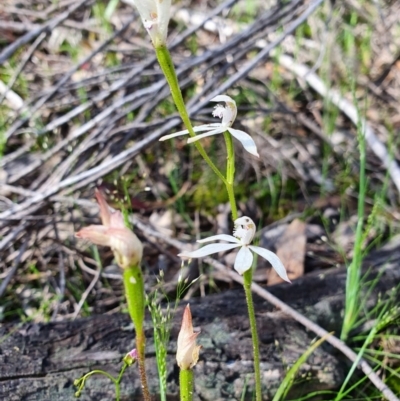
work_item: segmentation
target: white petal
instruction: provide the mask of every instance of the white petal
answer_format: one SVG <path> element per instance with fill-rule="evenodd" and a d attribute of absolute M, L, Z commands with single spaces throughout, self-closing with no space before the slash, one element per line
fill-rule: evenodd
<path fill-rule="evenodd" d="M 193 131 L 196 132 L 209 131 L 214 129 L 215 128 L 220 126 L 220 123 L 209 123 L 211 124 L 206 124 L 199 126 L 193 127 Z"/>
<path fill-rule="evenodd" d="M 173 138 L 179 136 L 183 135 L 188 134 L 188 130 L 184 130 L 172 134 L 166 135 L 160 138 L 159 141 L 165 141 L 165 140 Z"/>
<path fill-rule="evenodd" d="M 230 235 L 224 234 L 218 234 L 220 235 L 215 235 L 210 237 L 199 240 L 196 242 L 202 243 L 219 240 L 230 242 L 239 243 L 241 242 L 236 238 Z"/>
<path fill-rule="evenodd" d="M 137 8 L 142 19 L 143 20 L 150 20 L 152 19 L 151 14 L 156 12 L 156 6 L 155 2 L 151 1 L 133 0 L 122 0 L 126 3 L 132 6 Z"/>
<path fill-rule="evenodd" d="M 212 130 L 213 128 L 217 126 L 218 126 L 219 128 L 220 124 L 204 124 L 206 125 L 196 126 L 198 127 L 193 127 L 193 131 L 196 132 L 200 132 Z M 184 130 L 172 134 L 166 135 L 160 138 L 159 141 L 163 141 L 169 139 L 179 136 L 188 134 L 189 132 L 188 130 Z"/>
<path fill-rule="evenodd" d="M 218 244 L 213 244 L 207 245 L 195 251 L 191 252 L 185 252 L 185 251 L 179 254 L 178 255 L 178 256 L 186 258 L 199 258 L 210 255 L 215 253 L 224 251 L 235 248 L 239 246 L 239 244 L 222 244 L 216 243 Z"/>
<path fill-rule="evenodd" d="M 242 246 L 237 255 L 235 261 L 234 265 L 234 269 L 241 275 L 246 271 L 251 268 L 253 261 L 253 255 L 249 248 L 245 246 Z"/>
<path fill-rule="evenodd" d="M 156 0 L 158 15 L 158 27 L 161 41 L 164 43 L 166 42 L 167 34 L 168 30 L 168 26 L 170 18 L 170 14 L 171 0 Z M 144 0 L 139 0 L 142 1 Z"/>
<path fill-rule="evenodd" d="M 288 278 L 286 270 L 282 263 L 276 254 L 270 251 L 260 247 L 256 246 L 250 246 L 250 249 L 267 260 L 272 266 L 279 276 L 284 280 L 288 282 L 292 282 Z"/>
<path fill-rule="evenodd" d="M 187 142 L 190 143 L 192 143 L 196 141 L 205 137 L 206 137 L 222 133 L 225 131 L 226 131 L 227 127 L 224 127 L 220 124 L 218 124 L 218 128 L 210 131 L 203 134 L 198 135 L 194 137 L 189 138 Z"/>
<path fill-rule="evenodd" d="M 210 101 L 215 102 L 220 102 L 233 103 L 236 107 L 236 104 L 234 100 L 230 97 L 226 95 L 217 95 L 217 96 L 211 99 Z"/>
<path fill-rule="evenodd" d="M 227 129 L 231 134 L 233 136 L 241 142 L 246 151 L 258 157 L 259 157 L 259 154 L 258 154 L 256 145 L 254 141 L 251 137 L 251 136 L 244 132 L 245 131 L 238 130 L 231 128 Z"/>

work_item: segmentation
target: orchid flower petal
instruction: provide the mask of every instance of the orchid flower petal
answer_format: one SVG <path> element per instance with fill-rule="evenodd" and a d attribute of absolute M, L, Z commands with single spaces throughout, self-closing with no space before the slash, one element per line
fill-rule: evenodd
<path fill-rule="evenodd" d="M 286 269 L 285 268 L 281 261 L 276 254 L 270 251 L 260 247 L 256 246 L 250 246 L 250 249 L 268 261 L 272 266 L 278 275 L 284 280 L 288 282 L 291 282 L 287 275 Z"/>
<path fill-rule="evenodd" d="M 216 235 L 199 240 L 197 240 L 198 243 L 202 243 L 209 242 L 217 240 L 219 240 L 236 243 L 240 243 L 240 241 L 236 238 L 233 236 L 225 234 L 219 234 L 217 235 Z"/>
<path fill-rule="evenodd" d="M 211 123 L 209 124 L 205 124 L 200 126 L 194 127 L 193 126 L 193 131 L 196 132 L 200 132 L 213 130 L 215 128 L 220 127 L 221 124 L 219 123 Z"/>
<path fill-rule="evenodd" d="M 126 229 L 126 224 L 125 226 L 124 218 L 121 212 L 122 211 L 116 210 L 112 212 L 110 216 L 110 229 L 111 227 L 115 228 Z"/>
<path fill-rule="evenodd" d="M 101 192 L 97 189 L 95 191 L 95 196 L 99 205 L 100 211 L 100 217 L 103 225 L 107 227 L 111 226 L 110 225 L 111 215 L 111 211 L 108 205 Z"/>
<path fill-rule="evenodd" d="M 192 143 L 199 140 L 200 139 L 210 136 L 222 133 L 228 128 L 221 126 L 223 125 L 218 125 L 220 126 L 216 129 L 210 131 L 203 134 L 198 135 L 194 137 L 192 137 L 188 139 L 188 143 Z"/>
<path fill-rule="evenodd" d="M 184 251 L 177 255 L 180 257 L 189 258 L 199 258 L 207 256 L 212 254 L 229 250 L 240 246 L 240 244 L 224 244 L 216 243 L 218 244 L 213 244 L 207 245 L 195 251 L 191 252 Z"/>
<path fill-rule="evenodd" d="M 193 131 L 196 132 L 200 132 L 212 130 L 215 127 L 220 126 L 219 122 L 218 124 L 207 124 L 195 127 L 193 127 Z M 184 130 L 172 134 L 166 135 L 160 138 L 159 141 L 164 141 L 175 137 L 184 135 L 189 134 L 189 131 L 188 130 Z"/>
<path fill-rule="evenodd" d="M 78 238 L 86 239 L 93 243 L 93 244 L 105 246 L 110 246 L 111 239 L 107 232 L 109 228 L 103 225 L 91 225 L 81 229 L 81 230 L 75 233 L 75 236 Z"/>
<path fill-rule="evenodd" d="M 189 131 L 188 130 L 184 130 L 172 134 L 166 135 L 160 138 L 159 141 L 164 141 L 175 137 L 184 135 L 189 133 Z"/>
<path fill-rule="evenodd" d="M 232 103 L 236 105 L 235 101 L 230 97 L 226 95 L 218 95 L 216 96 L 209 101 L 214 102 L 221 102 Z"/>
<path fill-rule="evenodd" d="M 157 7 L 158 13 L 158 29 L 161 41 L 165 44 L 166 40 L 168 32 L 168 28 L 170 17 L 171 0 L 156 0 Z"/>
<path fill-rule="evenodd" d="M 170 15 L 171 0 L 122 0 L 126 3 L 136 7 L 138 10 L 144 26 L 148 32 L 155 47 L 166 43 L 168 26 Z"/>
<path fill-rule="evenodd" d="M 251 137 L 251 136 L 244 132 L 245 131 L 237 130 L 232 128 L 228 128 L 228 130 L 232 136 L 233 136 L 242 143 L 242 144 L 246 151 L 258 157 L 259 157 L 259 154 L 258 154 L 256 145 L 254 141 Z"/>
<path fill-rule="evenodd" d="M 235 261 L 234 265 L 234 269 L 241 275 L 246 271 L 251 268 L 253 261 L 253 255 L 252 253 L 247 246 L 242 246 L 237 255 Z"/>
<path fill-rule="evenodd" d="M 220 127 L 221 125 L 221 123 L 210 123 L 205 125 L 203 125 L 211 128 L 213 128 Z"/>

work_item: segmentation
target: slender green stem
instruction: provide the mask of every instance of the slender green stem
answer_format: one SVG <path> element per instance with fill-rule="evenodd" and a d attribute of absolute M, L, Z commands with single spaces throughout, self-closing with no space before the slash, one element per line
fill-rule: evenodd
<path fill-rule="evenodd" d="M 134 324 L 136 335 L 136 347 L 138 354 L 138 363 L 143 395 L 145 401 L 151 401 L 151 398 L 148 386 L 145 368 L 145 347 L 146 341 L 143 328 L 145 309 L 145 297 L 143 275 L 140 266 L 133 266 L 123 271 L 123 278 L 129 313 Z"/>
<path fill-rule="evenodd" d="M 254 307 L 251 288 L 252 280 L 252 270 L 251 268 L 244 273 L 244 287 L 252 336 L 253 351 L 254 363 L 255 379 L 256 401 L 261 401 L 262 397 L 261 388 L 260 353 L 259 352 L 259 342 L 256 323 Z M 238 216 L 234 191 L 235 158 L 232 136 L 226 131 L 224 135 L 227 151 L 226 186 L 231 207 L 233 220 L 237 220 Z"/>
<path fill-rule="evenodd" d="M 232 217 L 235 221 L 238 217 L 238 215 L 236 203 L 234 191 L 234 185 L 235 163 L 235 156 L 233 143 L 232 136 L 228 132 L 224 132 L 224 137 L 226 145 L 227 153 L 227 157 L 226 180 L 226 187 L 231 207 Z"/>
<path fill-rule="evenodd" d="M 81 380 L 84 382 L 91 376 L 94 374 L 100 374 L 105 376 L 115 383 L 116 381 L 114 377 L 108 373 L 104 371 L 100 370 L 93 370 L 83 376 L 80 380 Z"/>
<path fill-rule="evenodd" d="M 74 382 L 75 386 L 79 387 L 78 388 L 77 392 L 75 394 L 76 397 L 79 397 L 85 385 L 87 379 L 91 376 L 95 374 L 100 374 L 105 376 L 111 380 L 114 384 L 115 385 L 116 397 L 116 401 L 119 401 L 120 393 L 120 385 L 118 381 L 112 376 L 108 373 L 104 371 L 100 370 L 93 370 Z"/>
<path fill-rule="evenodd" d="M 156 46 L 155 48 L 156 55 L 161 68 L 170 87 L 172 97 L 180 115 L 191 137 L 196 136 L 191 123 L 180 88 L 171 56 L 168 49 L 165 45 Z M 211 160 L 200 143 L 198 141 L 193 143 L 201 155 L 217 176 L 226 184 L 226 180 L 223 175 Z"/>
<path fill-rule="evenodd" d="M 252 280 L 252 270 L 251 268 L 245 272 L 243 276 L 244 278 L 244 288 L 245 292 L 251 330 L 253 347 L 253 348 L 255 379 L 256 401 L 262 401 L 261 382 L 260 357 L 259 350 L 259 342 L 256 324 L 255 314 L 251 288 Z"/>
<path fill-rule="evenodd" d="M 194 377 L 192 369 L 189 369 L 185 370 L 181 369 L 179 378 L 180 382 L 180 400 L 183 401 L 190 401 L 194 398 L 193 397 Z"/>
<path fill-rule="evenodd" d="M 116 383 L 115 385 L 116 401 L 120 401 L 120 383 Z"/>
<path fill-rule="evenodd" d="M 118 376 L 115 382 L 116 394 L 116 401 L 119 401 L 120 399 L 120 383 L 122 379 L 123 375 L 125 371 L 128 366 L 126 363 L 124 363 Z"/>

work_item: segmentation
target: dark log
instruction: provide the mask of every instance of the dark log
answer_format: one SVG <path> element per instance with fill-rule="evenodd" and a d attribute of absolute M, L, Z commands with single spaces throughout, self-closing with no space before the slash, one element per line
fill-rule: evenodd
<path fill-rule="evenodd" d="M 74 399 L 74 380 L 93 369 L 100 368 L 116 376 L 121 366 L 121 359 L 133 346 L 134 333 L 127 315 L 115 315 L 95 316 L 70 322 L 59 322 L 43 324 L 3 325 L 0 329 L 0 400 L 11 401 L 69 401 Z M 244 391 L 247 399 L 251 400 L 253 385 L 252 346 L 244 296 L 242 290 L 231 290 L 224 293 L 190 301 L 195 326 L 201 329 L 200 342 L 203 346 L 200 359 L 195 369 L 196 400 L 239 400 Z M 271 399 L 288 369 L 309 346 L 315 335 L 256 295 L 255 302 L 261 349 L 263 392 L 265 400 Z M 346 273 L 343 268 L 308 275 L 291 284 L 283 284 L 268 288 L 272 293 L 330 331 L 340 332 L 340 324 L 343 311 Z M 340 385 L 346 369 L 341 356 L 325 344 L 314 352 L 301 369 L 298 383 L 294 386 L 292 395 L 318 390 L 334 389 Z M 369 272 L 369 280 L 381 276 L 364 304 L 367 309 L 375 306 L 379 296 L 385 294 L 398 285 L 400 277 L 400 237 L 378 251 L 373 251 L 363 265 Z M 181 306 L 175 316 L 168 352 L 168 392 L 170 400 L 178 400 L 178 370 L 175 363 L 176 339 L 182 313 Z M 105 376 L 95 375 L 88 380 L 80 399 L 96 401 L 115 400 L 113 384 Z M 137 369 L 135 365 L 128 369 L 122 383 L 121 400 L 141 400 Z M 159 394 L 152 330 L 149 322 L 146 332 L 148 340 L 147 357 L 148 374 L 152 394 Z"/>

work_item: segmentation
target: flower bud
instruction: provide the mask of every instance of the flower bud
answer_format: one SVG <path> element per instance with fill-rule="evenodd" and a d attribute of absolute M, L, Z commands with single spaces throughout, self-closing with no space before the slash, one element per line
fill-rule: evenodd
<path fill-rule="evenodd" d="M 133 365 L 137 361 L 138 357 L 138 354 L 136 348 L 134 348 L 128 353 L 126 355 L 123 359 L 124 362 L 129 366 Z"/>
<path fill-rule="evenodd" d="M 192 317 L 189 304 L 185 308 L 184 312 L 181 329 L 178 336 L 177 349 L 177 353 L 176 357 L 178 365 L 182 370 L 186 370 L 190 369 L 195 366 L 198 360 L 199 356 L 199 351 L 201 346 L 196 345 L 196 339 L 200 332 L 194 333 L 193 328 L 192 321 Z"/>

